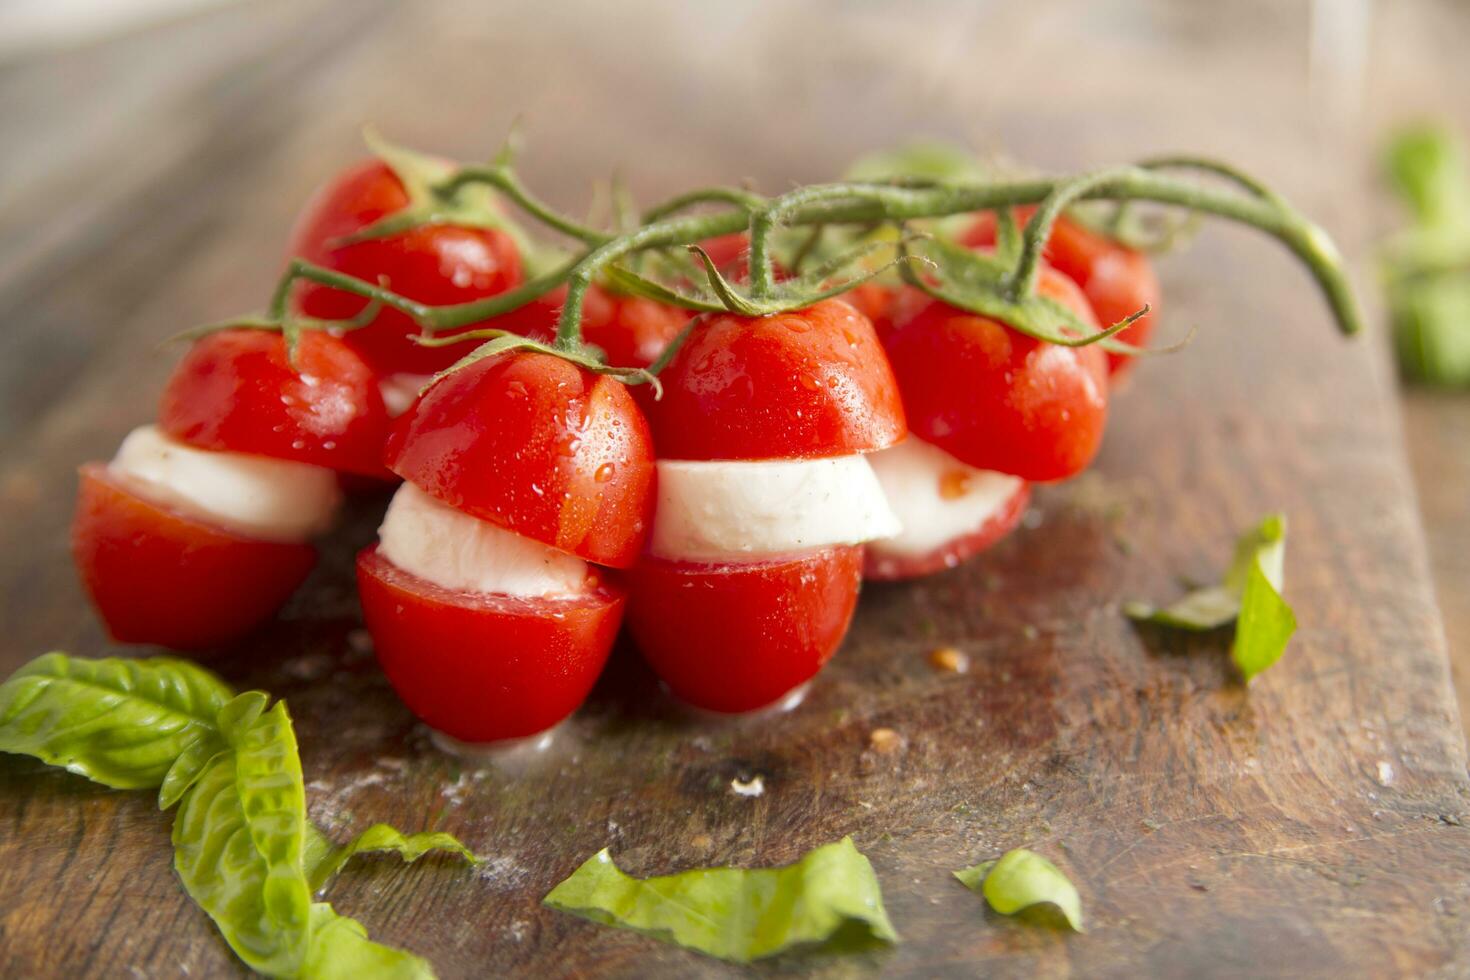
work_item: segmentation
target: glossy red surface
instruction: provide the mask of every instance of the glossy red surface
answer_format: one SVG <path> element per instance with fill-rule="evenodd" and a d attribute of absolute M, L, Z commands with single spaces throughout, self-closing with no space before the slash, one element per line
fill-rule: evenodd
<path fill-rule="evenodd" d="M 1030 485 L 1022 485 L 1005 503 L 1003 507 L 991 515 L 979 526 L 924 555 L 905 555 L 883 554 L 870 545 L 865 552 L 863 578 L 878 581 L 895 581 L 921 577 L 954 567 L 991 547 L 1011 532 L 1020 523 L 1030 499 Z"/>
<path fill-rule="evenodd" d="M 71 534 L 71 549 L 80 577 L 110 635 L 119 642 L 156 644 L 186 651 L 207 650 L 237 641 L 274 614 L 302 582 L 316 561 L 316 550 L 308 544 L 267 542 L 245 537 L 152 502 L 109 472 L 101 463 L 81 467 L 79 497 Z"/>
<path fill-rule="evenodd" d="M 645 557 L 629 575 L 629 631 L 651 667 L 678 698 L 703 709 L 729 713 L 750 711 L 772 704 L 815 676 L 838 648 L 851 620 L 858 596 L 863 548 L 834 547 L 808 554 L 769 561 L 723 565 L 677 562 Z"/>
<path fill-rule="evenodd" d="M 365 476 L 383 477 L 382 451 L 390 423 L 373 373 L 363 361 L 339 339 L 321 332 L 306 332 L 300 339 L 296 367 L 291 366 L 281 334 L 243 329 L 215 333 L 196 341 L 172 374 L 160 401 L 159 424 L 171 437 L 202 448 L 254 454 L 301 462 Z"/>
<path fill-rule="evenodd" d="M 1062 215 L 1055 222 L 1043 254 L 1050 264 L 1081 287 L 1101 325 L 1109 327 L 1148 305 L 1151 311 L 1117 336 L 1119 340 L 1138 346 L 1144 346 L 1152 332 L 1160 306 L 1161 289 L 1149 258 Z M 965 245 L 982 248 L 994 247 L 996 238 L 995 214 L 985 211 L 961 238 Z M 1116 372 L 1132 365 L 1134 357 L 1107 352 L 1110 371 Z M 1036 209 L 1029 206 L 1016 209 L 1017 222 L 1024 223 Z"/>
<path fill-rule="evenodd" d="M 397 423 L 388 441 L 385 458 L 392 471 L 459 510 L 596 563 L 624 567 L 634 563 L 653 518 L 655 469 L 648 425 L 625 385 L 544 353 L 516 352 L 485 359 L 445 377 L 426 392 Z"/>
<path fill-rule="evenodd" d="M 1099 346 L 1071 348 L 1035 340 L 1001 323 L 928 299 L 886 332 L 883 342 L 902 391 L 910 427 L 917 436 L 940 447 L 970 466 L 1016 475 L 1032 481 L 1057 481 L 1078 474 L 1095 457 L 1105 429 L 1109 395 L 1107 361 Z M 1096 322 L 1077 284 L 1053 270 L 1043 268 L 1037 291 L 1067 305 L 1087 322 Z"/>
<path fill-rule="evenodd" d="M 689 311 L 669 306 L 644 298 L 610 292 L 593 284 L 584 296 L 582 331 L 583 340 L 602 349 L 609 364 L 624 367 L 646 367 L 653 363 L 689 320 Z M 554 338 L 567 289 L 561 287 L 523 307 L 494 319 L 493 326 L 547 342 Z"/>
<path fill-rule="evenodd" d="M 373 158 L 349 168 L 315 194 L 298 219 L 290 238 L 289 255 L 374 283 L 386 278 L 386 285 L 401 296 L 433 305 L 450 305 L 485 298 L 513 288 L 522 281 L 521 259 L 513 239 L 503 230 L 440 225 L 423 226 L 389 236 L 345 244 L 339 241 L 410 204 L 401 182 L 384 163 Z M 369 326 L 347 333 L 346 339 L 381 375 L 402 372 L 431 374 L 451 365 L 468 351 L 465 345 L 443 348 L 420 347 L 407 338 L 420 328 L 404 313 L 384 308 Z M 362 311 L 367 301 L 349 293 L 312 283 L 302 283 L 292 297 L 296 309 L 312 317 L 334 320 L 350 319 Z"/>
<path fill-rule="evenodd" d="M 357 575 L 365 620 L 383 670 L 406 706 L 430 726 L 464 742 L 489 742 L 532 735 L 552 727 L 575 711 L 587 696 L 605 664 L 623 614 L 624 596 L 615 586 L 602 585 L 576 598 L 528 598 L 449 591 L 400 569 L 377 553 L 375 545 L 358 554 Z"/>
<path fill-rule="evenodd" d="M 649 419 L 660 458 L 696 460 L 810 458 L 843 455 L 886 448 L 903 438 L 907 430 L 895 380 L 870 321 L 846 302 L 829 300 L 802 311 L 756 318 L 714 313 L 701 321 L 661 376 L 665 397 L 648 405 Z"/>

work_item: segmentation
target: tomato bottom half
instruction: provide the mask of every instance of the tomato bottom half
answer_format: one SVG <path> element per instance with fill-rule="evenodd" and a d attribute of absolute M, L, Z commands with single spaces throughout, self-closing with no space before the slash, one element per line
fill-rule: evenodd
<path fill-rule="evenodd" d="M 765 561 L 731 564 L 683 562 L 646 557 L 630 572 L 629 630 L 646 660 L 675 696 L 698 708 L 725 713 L 747 712 L 771 705 L 814 677 L 840 645 L 854 613 L 860 584 L 864 548 L 853 545 Z"/>
<path fill-rule="evenodd" d="M 587 697 L 606 661 L 621 621 L 625 599 L 621 591 L 605 583 L 582 597 L 536 598 L 448 590 L 397 567 L 371 546 L 358 554 L 357 577 L 365 620 L 381 667 L 404 703 L 429 726 L 464 743 L 490 743 L 529 736 L 549 729 L 573 713 Z"/>
<path fill-rule="evenodd" d="M 156 644 L 184 651 L 201 651 L 233 643 L 273 616 L 302 582 L 316 562 L 316 551 L 310 544 L 271 542 L 246 537 L 151 501 L 98 462 L 81 467 L 79 499 L 71 534 L 71 549 L 81 579 L 110 635 L 119 642 Z"/>

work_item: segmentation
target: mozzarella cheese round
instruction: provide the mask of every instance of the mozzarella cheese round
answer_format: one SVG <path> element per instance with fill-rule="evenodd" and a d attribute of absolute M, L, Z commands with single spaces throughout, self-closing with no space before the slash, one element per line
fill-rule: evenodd
<path fill-rule="evenodd" d="M 657 464 L 658 502 L 649 548 L 655 556 L 678 560 L 736 562 L 814 550 L 825 546 L 857 544 L 899 533 L 900 527 L 866 458 L 862 454 L 810 460 L 714 461 L 659 460 Z"/>
<path fill-rule="evenodd" d="M 457 510 L 406 481 L 395 493 L 379 531 L 379 553 L 403 570 L 449 590 L 531 597 L 569 596 L 585 592 L 589 580 L 587 564 L 576 557 Z"/>
<path fill-rule="evenodd" d="M 126 479 L 141 495 L 201 520 L 256 539 L 285 542 L 304 541 L 330 527 L 341 497 L 335 472 L 327 468 L 263 456 L 200 449 L 171 438 L 153 425 L 136 428 L 125 438 L 108 468 Z"/>
<path fill-rule="evenodd" d="M 888 502 L 902 524 L 902 533 L 872 545 L 875 554 L 915 557 L 929 554 L 952 540 L 976 530 L 1003 508 L 1024 485 L 1022 478 L 971 467 L 936 446 L 911 436 L 899 445 L 871 454 L 869 459 Z"/>
<path fill-rule="evenodd" d="M 385 377 L 379 383 L 380 394 L 386 410 L 390 417 L 398 417 L 408 410 L 417 398 L 420 391 L 433 379 L 434 375 L 399 372 Z"/>

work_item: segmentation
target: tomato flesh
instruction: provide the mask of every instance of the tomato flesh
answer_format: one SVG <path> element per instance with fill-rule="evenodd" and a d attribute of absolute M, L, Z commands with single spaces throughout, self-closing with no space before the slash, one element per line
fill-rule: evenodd
<path fill-rule="evenodd" d="M 362 162 L 339 175 L 308 203 L 290 237 L 289 254 L 375 284 L 382 280 L 397 294 L 437 307 L 484 299 L 518 286 L 522 280 L 521 259 L 513 238 L 504 230 L 439 224 L 422 226 L 388 236 L 343 244 L 341 240 L 406 207 L 411 202 L 400 180 L 384 162 L 375 159 Z M 377 372 L 433 374 L 455 363 L 470 347 L 427 348 L 408 339 L 421 330 L 408 315 L 385 307 L 367 327 L 348 332 L 344 338 Z M 350 293 L 304 281 L 292 296 L 296 309 L 309 316 L 329 320 L 349 320 L 364 310 L 367 301 Z"/>
<path fill-rule="evenodd" d="M 883 342 L 901 390 L 909 424 L 915 434 L 971 466 L 1040 482 L 1064 479 L 1083 470 L 1098 451 L 1105 427 L 1109 395 L 1106 357 L 1098 346 L 1067 347 L 1033 339 L 998 321 L 963 311 L 932 299 L 922 303 L 885 333 Z M 1042 269 L 1037 292 L 1064 303 L 1091 326 L 1097 323 L 1077 285 L 1052 269 Z"/>
<path fill-rule="evenodd" d="M 484 359 L 440 379 L 399 419 L 388 441 L 385 458 L 393 472 L 461 511 L 595 563 L 624 568 L 635 561 L 652 520 L 655 472 L 648 426 L 625 385 L 547 354 L 517 351 Z"/>
<path fill-rule="evenodd" d="M 241 329 L 211 334 L 195 342 L 171 376 L 160 401 L 159 426 L 171 437 L 201 448 L 259 455 L 316 465 L 341 472 L 381 478 L 387 476 L 381 458 L 390 423 L 375 377 L 365 363 L 338 339 L 323 332 L 307 332 L 300 338 L 296 368 L 291 364 L 282 335 L 271 332 Z"/>
<path fill-rule="evenodd" d="M 647 404 L 654 440 L 661 458 L 694 460 L 810 458 L 852 454 L 886 448 L 903 438 L 907 429 L 895 379 L 871 323 L 848 303 L 830 299 L 805 310 L 754 318 L 728 314 L 709 315 L 694 327 L 690 337 L 661 374 L 664 398 Z"/>
<path fill-rule="evenodd" d="M 814 677 L 838 648 L 848 628 L 857 601 L 863 557 L 862 546 L 844 546 L 771 561 L 731 564 L 690 563 L 646 557 L 630 574 L 629 629 L 648 663 L 675 695 L 691 705 L 713 711 L 738 714 L 771 705 Z"/>
<path fill-rule="evenodd" d="M 179 650 L 200 651 L 230 644 L 273 616 L 305 578 L 317 559 L 315 549 L 308 544 L 269 542 L 245 537 L 151 501 L 98 462 L 81 467 L 79 500 L 71 532 L 71 550 L 83 583 L 111 636 L 121 643 L 154 643 Z"/>
<path fill-rule="evenodd" d="M 863 572 L 863 578 L 878 581 L 897 581 L 925 576 L 956 567 L 975 555 L 987 550 L 1009 534 L 1020 523 L 1030 499 L 1030 486 L 1023 484 L 1000 509 L 991 514 L 980 526 L 947 542 L 926 554 L 916 555 L 884 554 L 871 547 L 866 550 Z"/>
<path fill-rule="evenodd" d="M 624 595 L 606 583 L 581 596 L 565 598 L 530 598 L 450 591 L 398 568 L 371 547 L 358 554 L 357 576 L 365 619 L 382 669 L 407 707 L 430 726 L 460 741 L 483 743 L 530 736 L 556 725 L 582 704 L 605 664 L 623 615 Z"/>
<path fill-rule="evenodd" d="M 1148 305 L 1151 311 L 1118 334 L 1118 340 L 1144 347 L 1152 331 L 1161 300 L 1161 289 L 1152 265 L 1147 256 L 1093 230 L 1063 214 L 1055 222 L 1043 253 L 1049 264 L 1078 284 L 1087 298 L 1100 323 L 1105 327 L 1119 322 Z M 965 245 L 980 248 L 994 247 L 996 239 L 996 220 L 993 212 L 983 212 L 961 238 Z M 1132 365 L 1134 357 L 1106 351 L 1110 371 L 1115 373 Z M 1036 210 L 1033 206 L 1015 208 L 1017 222 L 1024 224 Z"/>

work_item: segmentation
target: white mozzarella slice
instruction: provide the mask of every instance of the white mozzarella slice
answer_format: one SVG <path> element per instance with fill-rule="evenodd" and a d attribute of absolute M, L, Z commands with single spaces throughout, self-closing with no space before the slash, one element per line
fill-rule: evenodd
<path fill-rule="evenodd" d="M 330 527 L 341 497 L 335 472 L 327 468 L 263 456 L 199 449 L 171 438 L 153 425 L 136 428 L 125 438 L 109 467 L 150 500 L 171 506 L 191 516 L 256 539 L 286 542 L 304 541 Z"/>
<path fill-rule="evenodd" d="M 405 571 L 453 591 L 540 597 L 575 595 L 585 591 L 589 580 L 587 564 L 578 558 L 455 509 L 406 482 L 395 493 L 379 531 L 379 553 Z"/>
<path fill-rule="evenodd" d="M 872 545 L 874 554 L 913 557 L 929 554 L 954 539 L 977 530 L 1006 505 L 1025 483 L 1018 477 L 970 467 L 938 447 L 911 436 L 897 446 L 871 454 L 869 458 L 889 504 L 902 524 L 902 533 Z"/>
<path fill-rule="evenodd" d="M 741 561 L 806 551 L 832 545 L 856 544 L 896 534 L 901 529 L 865 456 L 852 455 L 810 460 L 720 461 L 659 460 L 657 464 L 658 503 L 649 548 L 654 555 L 675 560 Z"/>
<path fill-rule="evenodd" d="M 390 417 L 398 417 L 408 410 L 417 398 L 419 393 L 432 379 L 434 375 L 406 373 L 400 372 L 388 376 L 379 382 L 380 394 L 386 410 Z"/>

